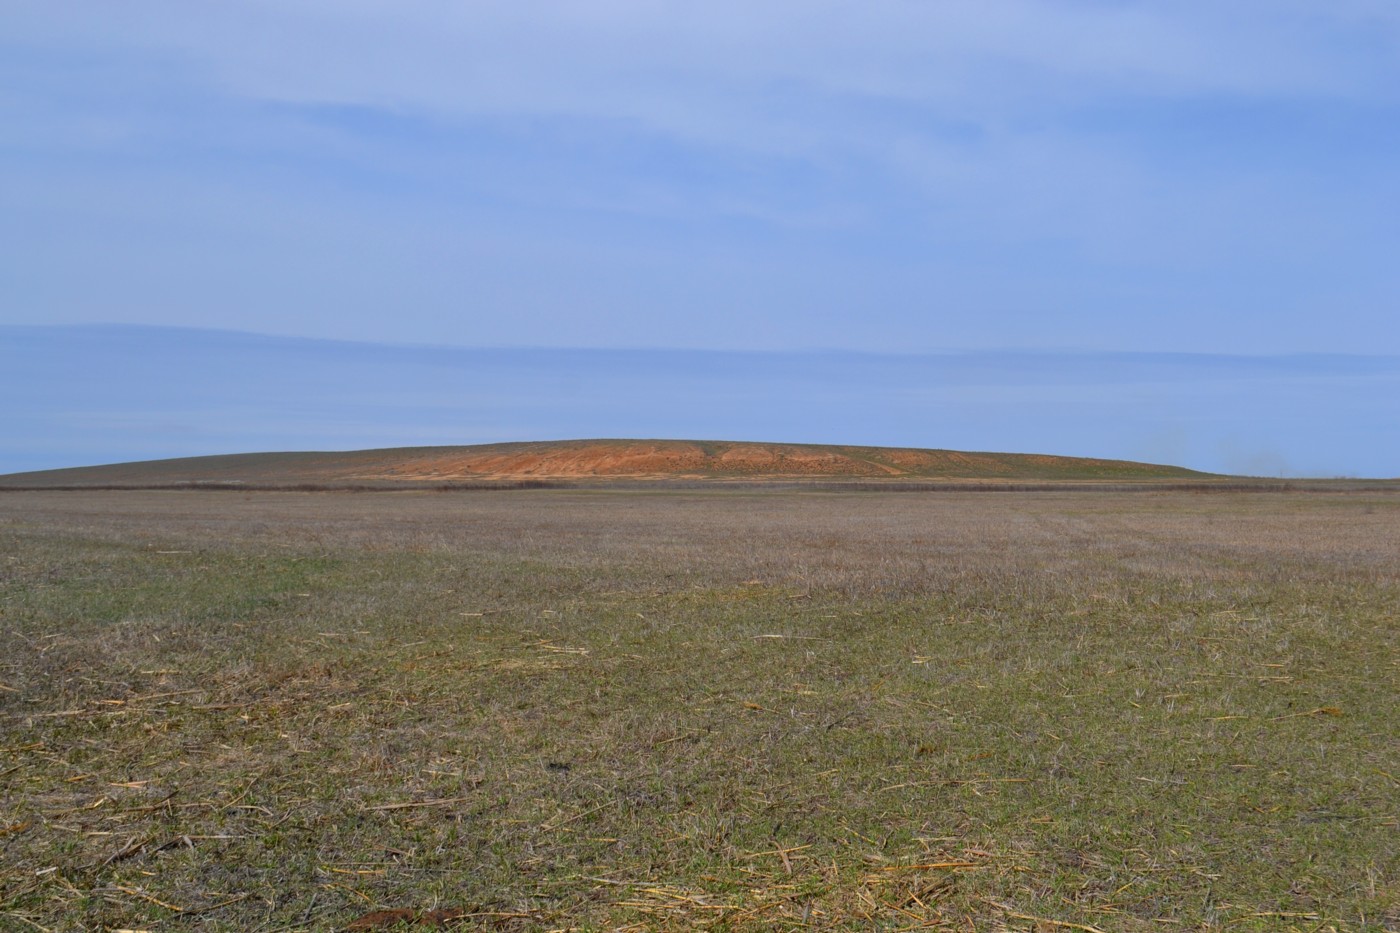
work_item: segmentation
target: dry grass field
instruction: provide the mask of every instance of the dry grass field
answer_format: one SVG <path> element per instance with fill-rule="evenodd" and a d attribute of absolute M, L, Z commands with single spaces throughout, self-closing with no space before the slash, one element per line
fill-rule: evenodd
<path fill-rule="evenodd" d="M 598 489 L 471 492 L 7 492 L 0 495 L 0 930 L 270 930 L 405 929 L 410 920 L 476 930 L 686 930 L 1355 931 L 1400 929 L 1400 495 L 1383 492 L 900 493 Z"/>

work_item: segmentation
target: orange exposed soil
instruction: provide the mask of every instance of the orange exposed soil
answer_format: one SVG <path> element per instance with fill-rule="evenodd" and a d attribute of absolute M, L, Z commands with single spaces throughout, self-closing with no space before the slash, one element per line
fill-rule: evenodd
<path fill-rule="evenodd" d="M 1189 471 L 1121 461 L 1016 454 L 970 453 L 954 451 L 741 442 L 640 441 L 578 441 L 517 444 L 429 451 L 397 458 L 389 470 L 361 472 L 362 479 L 408 478 L 443 479 L 470 477 L 512 478 L 643 477 L 869 477 L 1022 478 L 1063 475 L 1110 476 L 1188 475 Z"/>
<path fill-rule="evenodd" d="M 833 449 L 801 446 L 740 443 L 702 445 L 690 442 L 586 442 L 574 444 L 523 444 L 512 450 L 480 449 L 457 455 L 429 455 L 407 459 L 395 467 L 397 476 L 409 473 L 428 478 L 446 478 L 466 476 L 523 477 L 679 476 L 860 476 L 883 475 L 900 471 Z M 381 475 L 366 474 L 364 478 L 385 478 Z"/>

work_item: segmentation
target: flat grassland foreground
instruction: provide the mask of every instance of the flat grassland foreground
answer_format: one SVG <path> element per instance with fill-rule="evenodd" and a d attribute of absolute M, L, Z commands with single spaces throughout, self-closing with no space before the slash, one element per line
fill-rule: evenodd
<path fill-rule="evenodd" d="M 454 493 L 12 492 L 0 496 L 0 929 L 381 929 L 408 918 L 493 930 L 608 929 L 1371 930 L 1400 929 L 1400 495 L 1385 493 L 841 493 L 753 489 L 625 491 L 601 489 Z"/>

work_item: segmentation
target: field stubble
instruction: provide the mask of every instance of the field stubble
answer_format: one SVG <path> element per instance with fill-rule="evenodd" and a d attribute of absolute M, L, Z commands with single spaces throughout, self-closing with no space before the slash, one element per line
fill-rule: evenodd
<path fill-rule="evenodd" d="M 1400 497 L 1386 494 L 912 494 L 605 490 L 395 494 L 172 492 L 9 493 L 0 504 L 0 929 L 374 929 L 413 915 L 474 929 L 686 929 L 1351 930 L 1400 928 L 1400 635 L 1396 635 Z"/>

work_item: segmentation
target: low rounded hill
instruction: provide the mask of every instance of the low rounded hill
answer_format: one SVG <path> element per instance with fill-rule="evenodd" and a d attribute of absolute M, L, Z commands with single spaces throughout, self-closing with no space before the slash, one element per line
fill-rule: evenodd
<path fill-rule="evenodd" d="M 0 477 L 0 486 L 149 486 L 194 484 L 335 485 L 544 480 L 666 479 L 677 480 L 756 480 L 769 479 L 1003 481 L 1101 480 L 1132 481 L 1205 479 L 1212 476 L 1185 468 L 1128 461 L 1044 455 L 880 447 L 716 441 L 646 440 L 573 440 L 462 446 L 398 448 L 340 452 L 291 452 L 236 454 L 147 461 L 14 474 Z"/>

